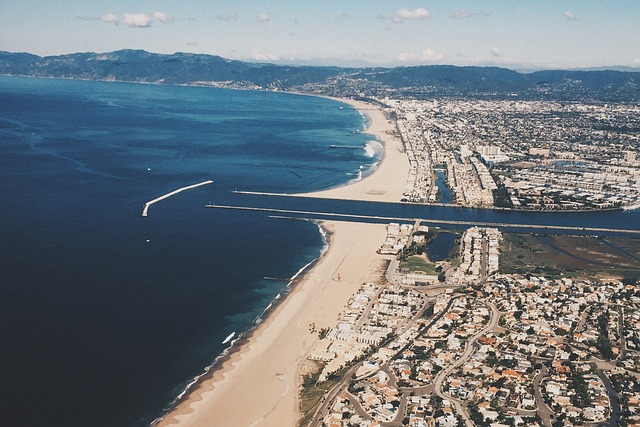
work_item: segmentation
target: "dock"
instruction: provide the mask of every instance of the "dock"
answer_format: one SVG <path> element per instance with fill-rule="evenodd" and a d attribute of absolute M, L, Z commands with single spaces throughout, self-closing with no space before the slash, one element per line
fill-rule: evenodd
<path fill-rule="evenodd" d="M 183 187 L 165 194 L 159 197 L 145 203 L 142 212 L 142 217 L 148 217 L 148 210 L 151 205 L 181 192 L 201 186 L 211 184 L 214 182 L 212 180 L 208 180 L 199 183 Z"/>
<path fill-rule="evenodd" d="M 329 147 L 332 149 L 364 149 L 365 147 L 364 145 L 360 146 L 347 145 L 343 146 L 339 145 L 330 145 Z"/>

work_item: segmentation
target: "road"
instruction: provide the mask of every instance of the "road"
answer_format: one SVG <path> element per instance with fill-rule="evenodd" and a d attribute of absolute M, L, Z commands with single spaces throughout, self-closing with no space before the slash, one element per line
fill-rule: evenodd
<path fill-rule="evenodd" d="M 352 376 L 362 364 L 361 362 L 348 369 L 339 383 L 334 386 L 331 390 L 329 390 L 321 400 L 319 405 L 314 414 L 313 418 L 309 424 L 309 427 L 320 427 L 323 416 L 327 413 L 328 409 L 334 401 L 338 395 L 345 391 Z"/>
<path fill-rule="evenodd" d="M 491 314 L 491 318 L 487 325 L 473 335 L 467 342 L 463 354 L 452 364 L 438 373 L 434 381 L 434 390 L 437 395 L 452 402 L 456 408 L 456 412 L 462 417 L 466 426 L 471 427 L 475 425 L 471 420 L 467 412 L 463 407 L 461 401 L 445 394 L 442 389 L 444 379 L 449 376 L 452 372 L 464 363 L 476 349 L 476 343 L 479 338 L 495 328 L 498 324 L 500 314 L 494 304 L 486 303 L 490 310 Z"/>
<path fill-rule="evenodd" d="M 551 427 L 551 422 L 554 418 L 554 414 L 549 408 L 544 401 L 541 391 L 541 384 L 544 378 L 548 373 L 548 368 L 544 365 L 542 365 L 541 371 L 537 374 L 532 383 L 534 391 L 534 396 L 537 408 L 538 414 L 540 417 L 544 426 L 547 427 Z"/>

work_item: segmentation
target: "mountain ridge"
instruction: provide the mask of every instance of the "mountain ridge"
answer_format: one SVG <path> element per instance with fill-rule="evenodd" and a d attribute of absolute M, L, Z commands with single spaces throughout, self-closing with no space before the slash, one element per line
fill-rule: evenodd
<path fill-rule="evenodd" d="M 0 51 L 0 74 L 17 76 L 82 79 L 90 80 L 192 85 L 305 92 L 336 96 L 401 96 L 422 98 L 426 97 L 453 96 L 490 98 L 570 100 L 585 100 L 636 102 L 640 99 L 640 71 L 599 70 L 544 70 L 525 73 L 501 67 L 434 65 L 395 67 L 351 67 L 302 65 L 298 66 L 248 62 L 228 59 L 215 55 L 178 52 L 171 54 L 159 54 L 143 50 L 123 49 L 105 53 L 85 52 L 44 57 L 25 52 L 12 52 Z"/>

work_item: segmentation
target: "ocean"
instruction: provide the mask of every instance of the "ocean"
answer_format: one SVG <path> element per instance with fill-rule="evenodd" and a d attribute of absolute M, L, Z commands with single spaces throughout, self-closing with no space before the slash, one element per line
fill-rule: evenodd
<path fill-rule="evenodd" d="M 374 172 L 384 148 L 363 131 L 366 119 L 348 106 L 329 99 L 290 94 L 191 87 L 0 77 L 0 344 L 0 410 L 4 426 L 137 426 L 151 423 L 245 331 L 251 328 L 274 299 L 285 294 L 288 280 L 319 256 L 327 243 L 314 222 L 270 218 L 268 212 L 204 209 L 210 203 L 426 220 L 438 226 L 437 220 L 614 228 L 640 230 L 640 211 L 565 213 L 508 212 L 499 210 L 240 195 L 233 190 L 287 193 L 307 192 L 343 185 Z M 148 218 L 140 216 L 145 203 L 171 191 L 207 180 L 215 183 L 183 192 L 150 206 Z M 447 252 L 449 235 L 439 252 Z M 362 148 L 331 149 L 331 145 Z"/>
<path fill-rule="evenodd" d="M 0 77 L 0 314 L 0 408 L 4 425 L 45 426 L 129 426 L 149 424 L 231 344 L 224 339 L 249 329 L 273 299 L 286 291 L 287 280 L 319 256 L 326 242 L 313 222 L 272 219 L 263 213 L 243 213 L 205 209 L 204 204 L 226 198 L 234 190 L 304 192 L 341 185 L 371 173 L 382 154 L 382 146 L 364 133 L 365 117 L 335 100 L 300 95 L 191 87 Z M 209 179 L 215 183 L 189 190 L 152 205 L 146 218 L 140 217 L 144 203 L 173 190 Z M 362 149 L 330 149 L 330 145 L 358 146 Z"/>

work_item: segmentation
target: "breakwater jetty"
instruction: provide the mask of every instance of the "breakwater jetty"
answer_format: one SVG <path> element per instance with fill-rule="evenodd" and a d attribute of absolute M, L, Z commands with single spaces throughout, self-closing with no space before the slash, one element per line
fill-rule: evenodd
<path fill-rule="evenodd" d="M 182 187 L 176 190 L 172 191 L 152 200 L 145 203 L 142 212 L 142 216 L 147 218 L 148 214 L 148 210 L 151 205 L 155 203 L 168 198 L 172 196 L 181 192 L 201 186 L 211 184 L 214 182 L 210 180 L 208 180 L 199 183 L 188 186 Z"/>
<path fill-rule="evenodd" d="M 503 223 L 476 221 L 464 221 L 430 218 L 419 218 L 422 223 L 429 224 L 442 224 L 485 227 L 508 228 L 524 228 L 543 231 L 574 231 L 594 233 L 620 233 L 634 235 L 640 235 L 640 230 L 635 230 L 610 228 L 592 227 L 579 227 L 559 225 L 526 224 L 514 223 Z M 209 204 L 205 208 L 212 208 L 251 211 L 259 211 L 271 213 L 294 215 L 304 217 L 314 216 L 315 217 L 324 217 L 328 219 L 363 220 L 370 220 L 396 222 L 415 222 L 418 218 L 396 217 L 322 212 L 281 209 L 258 207 L 236 206 Z"/>

